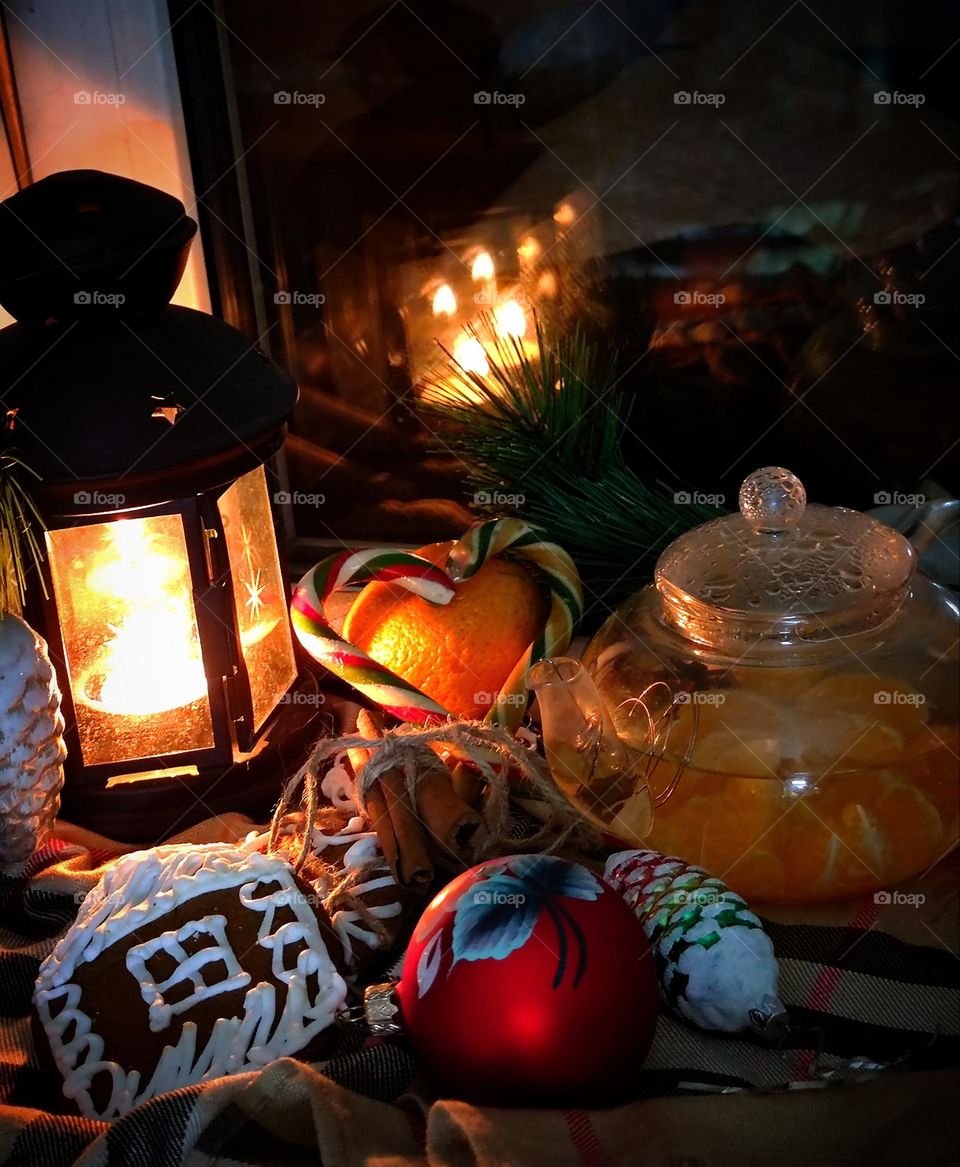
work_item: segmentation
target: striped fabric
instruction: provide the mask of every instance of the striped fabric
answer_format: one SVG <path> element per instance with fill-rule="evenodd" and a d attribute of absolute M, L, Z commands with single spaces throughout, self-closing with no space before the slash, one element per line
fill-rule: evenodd
<path fill-rule="evenodd" d="M 638 1101 L 618 1111 L 541 1111 L 514 1125 L 510 1111 L 478 1111 L 461 1103 L 427 1103 L 419 1092 L 415 1061 L 402 1045 L 366 1039 L 357 1025 L 343 1025 L 336 1056 L 319 1069 L 284 1058 L 259 1073 L 242 1074 L 158 1097 L 111 1125 L 72 1116 L 61 1094 L 59 1079 L 44 1066 L 31 1024 L 30 1000 L 37 969 L 118 846 L 63 824 L 57 836 L 22 868 L 0 874 L 0 1165 L 65 1167 L 82 1157 L 83 1167 L 171 1167 L 175 1164 L 210 1165 L 360 1163 L 383 1156 L 392 1164 L 425 1162 L 425 1144 L 448 1137 L 474 1146 L 474 1159 L 444 1158 L 431 1149 L 430 1162 L 487 1162 L 482 1146 L 509 1162 L 554 1162 L 594 1167 L 641 1161 L 623 1153 L 621 1118 L 637 1108 L 671 1106 L 721 1093 L 776 1089 L 816 1086 L 857 1081 L 873 1072 L 872 1089 L 896 1076 L 898 1083 L 921 1081 L 915 1105 L 932 1106 L 958 1059 L 960 963 L 957 958 L 956 864 L 946 863 L 908 891 L 923 891 L 925 903 L 835 905 L 806 910 L 771 909 L 765 922 L 782 964 L 782 996 L 791 1009 L 792 1030 L 775 1048 L 751 1038 L 704 1034 L 662 1015 L 651 1051 L 642 1066 L 623 1066 L 624 1093 Z M 175 840 L 200 842 L 224 835 L 222 819 Z M 551 1156 L 538 1160 L 528 1141 L 539 1129 Z M 794 1093 L 795 1107 L 812 1106 L 809 1089 Z M 250 824 L 238 816 L 234 817 L 237 838 Z M 860 1085 L 842 1094 L 860 1099 Z M 876 1072 L 876 1063 L 894 1064 L 885 1072 Z"/>

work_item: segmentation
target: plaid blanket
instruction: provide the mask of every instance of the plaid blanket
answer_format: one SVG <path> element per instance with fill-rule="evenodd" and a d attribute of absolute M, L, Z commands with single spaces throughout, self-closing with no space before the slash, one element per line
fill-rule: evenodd
<path fill-rule="evenodd" d="M 342 1026 L 335 1057 L 318 1067 L 283 1058 L 261 1071 L 221 1079 L 154 1098 L 111 1125 L 80 1118 L 67 1111 L 56 1075 L 44 1068 L 34 1043 L 29 1004 L 37 969 L 110 859 L 127 848 L 61 822 L 54 838 L 22 867 L 0 875 L 0 1165 L 147 1167 L 265 1164 L 536 1164 L 607 1167 L 617 1164 L 799 1164 L 855 1163 L 953 1164 L 960 1141 L 956 1109 L 959 975 L 956 862 L 946 862 L 890 901 L 770 911 L 765 920 L 782 965 L 782 996 L 791 1009 L 792 1029 L 774 1048 L 753 1038 L 707 1035 L 661 1015 L 652 1051 L 642 1065 L 623 1067 L 637 1102 L 608 1112 L 485 1110 L 428 1097 L 411 1054 L 402 1045 L 370 1040 L 356 1023 Z M 199 826 L 171 841 L 196 842 L 242 837 L 254 824 L 230 814 Z"/>

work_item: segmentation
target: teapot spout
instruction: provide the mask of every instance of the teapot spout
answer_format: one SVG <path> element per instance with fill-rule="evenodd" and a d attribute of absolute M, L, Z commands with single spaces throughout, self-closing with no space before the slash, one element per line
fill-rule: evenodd
<path fill-rule="evenodd" d="M 536 692 L 546 757 L 554 782 L 568 794 L 575 794 L 580 786 L 609 778 L 626 770 L 629 765 L 628 749 L 620 739 L 594 682 L 578 660 L 568 657 L 540 659 L 527 674 L 527 684 Z"/>

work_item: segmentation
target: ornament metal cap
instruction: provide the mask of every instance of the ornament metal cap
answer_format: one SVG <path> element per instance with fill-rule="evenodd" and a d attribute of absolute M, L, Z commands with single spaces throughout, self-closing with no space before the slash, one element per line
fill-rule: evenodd
<path fill-rule="evenodd" d="M 392 1036 L 405 1032 L 399 1020 L 400 1009 L 395 990 L 395 983 L 387 982 L 368 986 L 364 992 L 364 1013 L 371 1034 L 377 1036 Z"/>
<path fill-rule="evenodd" d="M 789 1024 L 789 1015 L 785 1006 L 778 997 L 768 994 L 763 997 L 759 1007 L 754 1007 L 749 1010 L 750 1029 L 756 1034 L 768 1040 L 776 1040 L 781 1038 L 787 1031 Z"/>

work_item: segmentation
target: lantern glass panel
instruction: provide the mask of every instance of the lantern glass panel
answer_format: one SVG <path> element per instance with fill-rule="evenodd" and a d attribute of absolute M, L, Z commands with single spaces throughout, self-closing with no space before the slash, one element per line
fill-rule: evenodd
<path fill-rule="evenodd" d="M 130 518 L 46 532 L 48 555 L 84 764 L 95 765 L 213 747 L 214 741 L 210 704 L 198 630 L 183 523 L 177 514 Z"/>
<path fill-rule="evenodd" d="M 286 593 L 280 566 L 264 471 L 260 466 L 237 480 L 218 500 L 230 568 L 241 652 L 248 672 L 252 703 L 254 733 L 258 730 L 296 679 L 297 671 L 287 610 Z"/>

